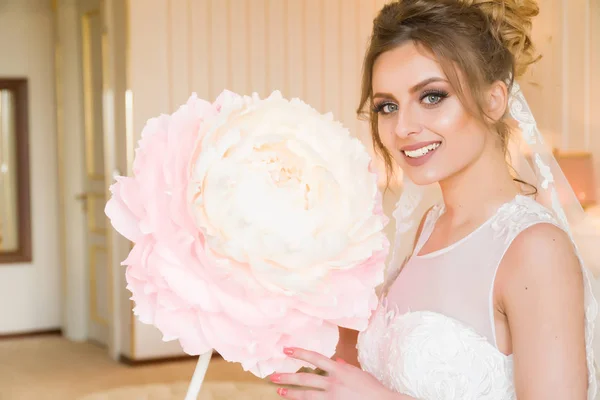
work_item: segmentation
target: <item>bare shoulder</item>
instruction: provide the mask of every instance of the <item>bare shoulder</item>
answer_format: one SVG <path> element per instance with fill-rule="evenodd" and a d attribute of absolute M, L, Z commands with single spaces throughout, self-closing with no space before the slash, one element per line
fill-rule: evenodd
<path fill-rule="evenodd" d="M 574 326 L 583 328 L 584 324 L 578 324 L 584 320 L 584 286 L 582 269 L 571 240 L 563 230 L 549 223 L 539 223 L 524 230 L 514 239 L 500 264 L 495 286 L 496 303 L 506 315 L 511 326 L 511 332 L 514 346 L 515 336 L 520 336 L 522 328 L 534 333 L 543 326 L 549 329 L 555 322 L 555 326 L 566 326 L 568 321 Z"/>
<path fill-rule="evenodd" d="M 559 316 L 559 310 L 566 312 L 577 310 L 583 311 L 584 290 L 583 273 L 573 244 L 567 233 L 554 225 L 547 223 L 538 223 L 524 230 L 513 240 L 500 264 L 495 284 L 496 304 L 511 318 L 532 318 L 532 313 L 537 313 L 536 317 L 548 318 L 544 311 L 554 312 L 554 318 Z"/>
<path fill-rule="evenodd" d="M 582 287 L 582 271 L 572 241 L 565 231 L 550 223 L 538 223 L 526 229 L 515 238 L 509 247 L 500 265 L 499 278 L 504 278 L 516 285 L 533 281 L 548 284 L 557 284 L 562 286 L 570 282 Z"/>
<path fill-rule="evenodd" d="M 506 316 L 510 333 L 510 338 L 515 364 L 515 386 L 518 398 L 585 398 L 587 383 L 587 373 L 585 335 L 585 318 L 583 273 L 573 245 L 569 237 L 563 230 L 549 223 L 538 223 L 524 230 L 513 240 L 500 265 L 494 290 L 497 304 Z"/>

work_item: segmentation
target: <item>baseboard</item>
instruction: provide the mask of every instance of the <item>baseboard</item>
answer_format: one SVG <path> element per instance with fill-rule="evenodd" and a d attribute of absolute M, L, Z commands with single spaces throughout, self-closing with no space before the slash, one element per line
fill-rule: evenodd
<path fill-rule="evenodd" d="M 49 329 L 47 330 L 31 331 L 25 332 L 21 332 L 6 334 L 0 334 L 0 340 L 17 339 L 34 337 L 45 336 L 62 336 L 62 329 Z"/>
<path fill-rule="evenodd" d="M 188 361 L 193 361 L 198 359 L 198 356 L 192 356 L 186 355 L 170 357 L 164 357 L 145 359 L 138 359 L 140 360 L 132 359 L 125 355 L 121 354 L 119 357 L 119 362 L 129 366 L 139 366 L 154 365 L 158 364 L 175 362 Z M 218 353 L 214 352 L 211 359 L 223 359 Z"/>

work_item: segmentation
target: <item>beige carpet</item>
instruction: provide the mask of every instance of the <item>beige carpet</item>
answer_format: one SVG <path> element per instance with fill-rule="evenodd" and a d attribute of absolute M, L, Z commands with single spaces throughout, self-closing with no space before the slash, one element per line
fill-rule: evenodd
<path fill-rule="evenodd" d="M 125 387 L 88 395 L 80 398 L 79 400 L 183 400 L 187 390 L 188 382 L 178 382 L 170 384 L 160 384 Z M 198 400 L 275 400 L 282 399 L 276 393 L 276 387 L 272 385 L 260 383 L 226 382 L 205 382 Z"/>
<path fill-rule="evenodd" d="M 153 392 L 167 391 L 184 393 L 187 389 L 187 383 L 194 371 L 196 362 L 192 360 L 131 367 L 116 362 L 109 357 L 105 349 L 90 343 L 74 343 L 58 336 L 51 336 L 20 339 L 0 340 L 0 400 L 78 400 L 94 394 L 93 399 L 123 399 L 119 393 L 135 390 L 134 395 L 125 395 L 127 400 L 148 399 L 173 399 L 184 400 L 182 395 L 152 397 Z M 228 393 L 233 385 L 241 393 L 248 388 L 255 390 L 256 386 L 247 384 L 269 385 L 251 374 L 243 371 L 239 364 L 229 363 L 219 359 L 214 359 L 209 366 L 206 377 L 207 394 L 215 393 L 215 399 L 226 399 L 219 393 Z M 276 387 L 274 385 L 265 391 L 275 393 Z M 244 399 L 236 394 L 228 399 Z M 262 399 L 253 394 L 247 398 Z M 278 397 L 264 397 L 269 399 Z"/>

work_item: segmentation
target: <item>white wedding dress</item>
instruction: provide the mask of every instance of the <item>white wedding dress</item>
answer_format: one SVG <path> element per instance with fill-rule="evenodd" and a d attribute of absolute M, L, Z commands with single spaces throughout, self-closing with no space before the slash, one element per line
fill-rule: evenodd
<path fill-rule="evenodd" d="M 496 346 L 492 295 L 496 271 L 504 254 L 515 237 L 529 227 L 543 222 L 559 226 L 550 212 L 532 198 L 518 196 L 497 210 L 494 216 L 465 238 L 444 249 L 423 255 L 418 254 L 428 239 L 438 218 L 443 212 L 443 206 L 435 206 L 428 214 L 413 254 L 391 286 L 371 320 L 368 329 L 360 334 L 357 347 L 362 368 L 373 375 L 390 389 L 413 397 L 419 400 L 508 400 L 516 398 L 514 385 L 512 356 L 503 354 Z M 592 348 L 593 320 L 597 306 L 590 291 L 585 272 L 586 334 L 589 371 L 595 371 Z M 588 399 L 593 400 L 596 392 L 595 373 L 590 373 Z"/>

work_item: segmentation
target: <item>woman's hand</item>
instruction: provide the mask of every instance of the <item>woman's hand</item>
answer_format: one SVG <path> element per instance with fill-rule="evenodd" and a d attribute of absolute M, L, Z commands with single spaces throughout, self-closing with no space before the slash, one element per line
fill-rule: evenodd
<path fill-rule="evenodd" d="M 280 396 L 287 399 L 302 400 L 362 400 L 367 399 L 390 400 L 408 400 L 408 398 L 393 392 L 386 388 L 370 374 L 339 359 L 335 361 L 320 354 L 311 351 L 295 348 L 286 348 L 284 351 L 286 355 L 299 360 L 305 361 L 326 372 L 328 376 L 322 376 L 310 373 L 304 373 L 274 374 L 270 376 L 271 381 L 277 384 L 295 386 L 300 388 L 279 388 L 277 391 Z"/>

